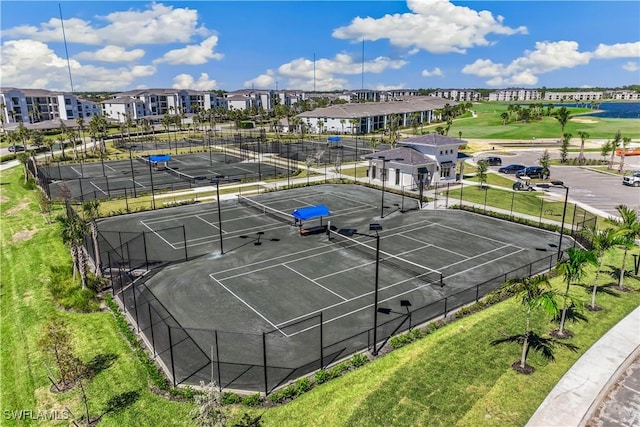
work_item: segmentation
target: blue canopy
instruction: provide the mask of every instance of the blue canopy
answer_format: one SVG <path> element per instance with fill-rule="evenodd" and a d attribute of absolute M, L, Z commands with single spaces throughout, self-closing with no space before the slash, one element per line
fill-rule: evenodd
<path fill-rule="evenodd" d="M 171 156 L 169 155 L 152 155 L 148 157 L 151 162 L 166 162 L 171 160 Z"/>
<path fill-rule="evenodd" d="M 341 138 L 337 136 L 332 136 L 327 138 L 327 142 L 340 142 Z"/>
<path fill-rule="evenodd" d="M 328 216 L 331 214 L 328 208 L 324 205 L 317 205 L 313 206 L 295 209 L 292 214 L 295 218 L 299 220 L 310 220 L 316 218 Z"/>

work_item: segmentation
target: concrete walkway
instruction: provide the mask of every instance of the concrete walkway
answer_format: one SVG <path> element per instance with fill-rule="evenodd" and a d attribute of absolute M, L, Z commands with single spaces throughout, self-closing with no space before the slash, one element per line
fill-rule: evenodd
<path fill-rule="evenodd" d="M 628 394 L 623 394 L 616 400 L 604 400 L 610 389 L 629 378 L 623 374 L 629 368 L 637 368 L 640 364 L 640 306 L 615 326 L 589 349 L 582 356 L 559 381 L 528 422 L 527 427 L 558 427 L 595 425 L 600 416 L 593 417 L 600 403 L 605 403 L 599 411 L 607 413 L 612 422 L 605 423 L 601 425 L 622 426 L 638 426 L 640 421 L 640 388 Z M 633 369 L 636 375 L 640 374 L 640 369 Z M 636 377 L 632 376 L 630 382 Z M 636 384 L 640 385 L 640 380 Z"/>

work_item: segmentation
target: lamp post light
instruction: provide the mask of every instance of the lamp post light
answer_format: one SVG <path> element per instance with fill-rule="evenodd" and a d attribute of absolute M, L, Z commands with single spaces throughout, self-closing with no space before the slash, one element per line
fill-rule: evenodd
<path fill-rule="evenodd" d="M 359 233 L 354 229 L 342 229 L 337 232 L 347 236 L 358 235 L 376 238 L 376 255 L 375 268 L 374 291 L 374 309 L 373 332 L 373 344 L 372 355 L 376 357 L 378 353 L 377 346 L 377 320 L 378 308 L 379 286 L 379 275 L 380 253 L 380 236 L 378 232 L 382 230 L 382 225 L 375 223 L 369 224 L 369 231 L 375 231 L 375 235 Z"/>
<path fill-rule="evenodd" d="M 409 307 L 413 304 L 408 300 L 401 300 L 400 303 L 401 307 L 405 307 L 406 313 L 394 311 L 392 309 L 383 307 L 378 308 L 377 311 L 383 314 L 395 314 L 405 316 L 403 320 L 385 340 L 375 352 L 374 355 L 377 355 L 380 349 L 384 347 L 389 339 L 404 325 L 407 320 L 409 320 L 409 329 L 411 329 L 411 314 Z"/>
<path fill-rule="evenodd" d="M 550 183 L 556 186 L 559 186 L 565 189 L 565 197 L 564 202 L 562 219 L 558 247 L 557 260 L 559 261 L 561 257 L 562 249 L 562 241 L 564 233 L 564 229 L 568 199 L 569 187 L 564 185 L 564 181 L 553 181 Z"/>
<path fill-rule="evenodd" d="M 227 178 L 225 179 L 224 175 L 219 175 L 214 179 L 209 182 L 216 185 L 216 195 L 218 215 L 220 250 L 221 255 L 224 255 L 223 242 L 222 217 L 221 214 L 221 204 L 219 190 L 219 186 L 222 181 L 229 183 L 234 182 L 238 182 L 240 179 Z"/>
<path fill-rule="evenodd" d="M 381 208 L 381 213 L 380 218 L 384 218 L 384 202 L 385 188 L 385 184 L 387 176 L 386 169 L 386 163 L 393 161 L 402 161 L 405 159 L 401 158 L 388 159 L 384 156 L 378 156 L 378 158 L 382 163 L 382 169 L 381 173 L 382 185 Z"/>

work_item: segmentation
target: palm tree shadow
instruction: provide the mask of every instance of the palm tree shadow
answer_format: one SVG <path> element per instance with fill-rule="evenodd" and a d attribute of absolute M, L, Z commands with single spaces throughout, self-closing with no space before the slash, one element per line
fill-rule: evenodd
<path fill-rule="evenodd" d="M 99 417 L 99 419 L 110 413 L 117 413 L 121 412 L 135 403 L 140 397 L 140 392 L 136 390 L 122 393 L 112 397 L 107 401 L 105 409 Z"/>
<path fill-rule="evenodd" d="M 619 298 L 621 296 L 617 289 L 617 282 L 611 282 L 604 284 L 599 284 L 596 288 L 596 294 L 604 294 Z M 593 285 L 581 284 L 576 285 L 584 288 L 585 292 L 589 294 L 593 291 Z"/>
<path fill-rule="evenodd" d="M 94 376 L 107 369 L 112 366 L 115 361 L 118 357 L 118 355 L 114 353 L 104 353 L 94 356 L 87 364 L 87 370 Z"/>

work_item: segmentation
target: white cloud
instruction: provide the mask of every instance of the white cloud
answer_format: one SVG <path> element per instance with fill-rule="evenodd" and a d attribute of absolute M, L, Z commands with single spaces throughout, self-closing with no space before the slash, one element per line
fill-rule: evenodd
<path fill-rule="evenodd" d="M 108 45 L 103 48 L 92 52 L 88 51 L 82 52 L 74 56 L 74 59 L 78 59 L 107 62 L 132 62 L 142 58 L 145 54 L 144 49 L 133 49 L 129 51 L 120 46 Z"/>
<path fill-rule="evenodd" d="M 147 44 L 188 43 L 193 36 L 206 37 L 211 32 L 202 25 L 198 26 L 198 10 L 183 8 L 176 8 L 158 3 L 152 3 L 142 10 L 132 10 L 114 12 L 104 16 L 95 17 L 103 25 L 77 18 L 65 19 L 64 23 L 66 38 L 69 43 L 90 44 L 94 45 L 107 44 L 122 46 L 142 45 Z M 62 42 L 62 35 L 60 19 L 52 18 L 47 22 L 41 23 L 39 27 L 26 25 L 13 27 L 2 31 L 2 37 L 24 38 L 46 42 Z"/>
<path fill-rule="evenodd" d="M 593 53 L 594 58 L 603 59 L 619 58 L 632 57 L 640 57 L 640 40 L 639 42 L 629 43 L 620 43 L 612 45 L 608 45 L 600 44 Z"/>
<path fill-rule="evenodd" d="M 576 66 L 588 64 L 592 56 L 591 52 L 579 52 L 577 43 L 573 41 L 559 41 L 555 42 L 537 42 L 533 51 L 527 51 L 524 56 L 516 59 L 507 65 L 496 63 L 488 59 L 478 59 L 474 63 L 464 66 L 461 72 L 482 77 L 492 77 L 486 83 L 492 86 L 519 85 L 535 85 L 538 81 L 537 75 L 564 68 L 572 68 Z"/>
<path fill-rule="evenodd" d="M 167 63 L 173 65 L 199 65 L 207 63 L 210 59 L 214 59 L 218 60 L 222 59 L 223 55 L 215 52 L 214 51 L 218 41 L 218 37 L 214 35 L 204 40 L 199 45 L 190 45 L 183 48 L 171 50 L 165 53 L 162 58 L 154 60 L 154 63 Z"/>
<path fill-rule="evenodd" d="M 4 42 L 0 51 L 0 72 L 2 76 L 2 84 L 6 86 L 33 88 L 46 88 L 54 90 L 70 90 L 70 85 L 67 65 L 67 61 L 59 56 L 44 43 L 32 40 L 10 40 Z M 106 68 L 83 64 L 75 59 L 71 59 L 69 63 L 71 70 L 75 90 L 90 91 L 119 90 L 127 88 L 138 78 L 151 76 L 155 74 L 156 68 L 150 65 L 138 65 L 131 67 Z"/>
<path fill-rule="evenodd" d="M 244 83 L 245 87 L 270 87 L 277 81 L 283 81 L 285 87 L 309 90 L 313 90 L 315 77 L 315 90 L 335 90 L 344 89 L 348 83 L 347 79 L 335 77 L 336 74 L 347 75 L 357 75 L 362 73 L 363 62 L 355 61 L 350 55 L 339 53 L 333 59 L 322 58 L 315 61 L 305 58 L 298 58 L 288 63 L 281 65 L 276 71 L 270 70 L 259 76 Z M 378 57 L 372 60 L 364 62 L 364 72 L 377 74 L 389 69 L 400 69 L 409 62 L 402 60 L 396 60 L 385 57 Z"/>
<path fill-rule="evenodd" d="M 485 38 L 491 34 L 510 35 L 527 33 L 526 27 L 511 28 L 502 25 L 504 18 L 500 16 L 494 17 L 490 11 L 477 11 L 467 7 L 455 5 L 446 0 L 408 0 L 407 4 L 412 13 L 386 15 L 382 18 L 358 17 L 353 19 L 350 25 L 337 28 L 333 31 L 333 37 L 355 41 L 388 39 L 392 45 L 411 49 L 412 53 L 416 48 L 433 53 L 447 53 L 452 52 L 465 53 L 466 49 L 476 46 L 487 46 L 493 43 Z"/>
<path fill-rule="evenodd" d="M 388 91 L 396 89 L 401 89 L 406 88 L 406 84 L 404 83 L 394 84 L 388 85 L 383 83 L 379 83 L 373 87 L 375 88 L 373 89 L 383 91 Z"/>
<path fill-rule="evenodd" d="M 421 75 L 424 77 L 430 77 L 439 76 L 443 76 L 443 74 L 440 68 L 439 67 L 435 67 L 432 71 L 430 71 L 426 69 L 422 70 Z"/>
<path fill-rule="evenodd" d="M 265 74 L 262 74 L 255 78 L 244 82 L 244 87 L 248 88 L 265 89 L 271 88 L 275 86 L 276 80 L 274 70 L 268 69 Z"/>
<path fill-rule="evenodd" d="M 180 74 L 174 77 L 172 88 L 177 89 L 188 89 L 199 90 L 203 91 L 212 90 L 217 88 L 217 82 L 214 80 L 210 80 L 207 73 L 202 73 L 197 81 L 189 74 Z"/>
<path fill-rule="evenodd" d="M 637 62 L 629 61 L 622 66 L 623 69 L 630 72 L 635 72 L 639 70 L 640 68 L 638 63 Z"/>

